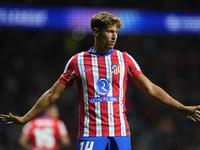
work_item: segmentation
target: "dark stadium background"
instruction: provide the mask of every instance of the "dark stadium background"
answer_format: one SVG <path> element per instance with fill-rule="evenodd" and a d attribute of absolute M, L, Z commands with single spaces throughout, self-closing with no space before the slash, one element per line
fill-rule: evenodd
<path fill-rule="evenodd" d="M 5 114 L 11 112 L 16 115 L 24 115 L 33 105 L 40 96 L 56 81 L 63 71 L 66 64 L 70 57 L 78 52 L 89 49 L 93 44 L 93 35 L 87 34 L 84 39 L 77 41 L 73 39 L 71 33 L 50 31 L 31 31 L 23 29 L 9 28 L 0 28 L 0 109 L 0 113 Z M 115 48 L 123 51 L 125 50 L 133 56 L 139 64 L 144 74 L 156 84 L 160 86 L 173 97 L 185 105 L 200 105 L 200 40 L 198 36 L 184 35 L 155 35 L 135 34 L 133 35 L 119 35 Z M 131 138 L 133 150 L 200 150 L 200 124 L 192 122 L 174 111 L 164 107 L 151 100 L 142 92 L 129 82 L 126 95 L 127 115 L 132 134 Z M 88 0 L 56 1 L 50 0 L 46 1 L 32 0 L 1 0 L 0 5 L 24 6 L 57 7 L 83 6 L 96 7 L 117 8 L 143 10 L 158 10 L 173 11 L 196 12 L 200 10 L 200 0 L 163 0 L 159 1 L 139 0 L 132 1 L 128 0 L 119 1 L 109 0 Z M 75 83 L 74 86 L 66 91 L 56 102 L 60 110 L 60 118 L 66 123 L 72 143 L 68 150 L 75 150 L 78 127 L 78 95 Z M 6 125 L 6 123 L 0 122 L 0 150 L 20 150 L 17 142 L 23 126 L 11 125 Z"/>

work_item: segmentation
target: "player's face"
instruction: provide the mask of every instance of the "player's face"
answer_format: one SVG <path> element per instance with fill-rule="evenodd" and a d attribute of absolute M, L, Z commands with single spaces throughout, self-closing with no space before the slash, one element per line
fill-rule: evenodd
<path fill-rule="evenodd" d="M 110 49 L 114 48 L 115 44 L 117 40 L 117 37 L 118 29 L 116 25 L 113 26 L 107 27 L 106 27 L 102 29 L 101 28 L 101 32 L 100 30 L 99 33 L 96 39 L 97 39 L 97 42 L 100 47 L 104 49 Z"/>
<path fill-rule="evenodd" d="M 53 106 L 49 109 L 48 114 L 49 115 L 54 118 L 59 118 L 59 111 L 57 106 Z"/>

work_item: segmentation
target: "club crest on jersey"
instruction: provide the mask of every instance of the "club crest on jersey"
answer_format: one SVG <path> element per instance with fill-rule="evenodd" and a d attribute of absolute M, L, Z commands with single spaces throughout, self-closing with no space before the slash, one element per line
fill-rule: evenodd
<path fill-rule="evenodd" d="M 111 67 L 112 73 L 117 74 L 121 71 L 120 64 L 112 64 Z"/>

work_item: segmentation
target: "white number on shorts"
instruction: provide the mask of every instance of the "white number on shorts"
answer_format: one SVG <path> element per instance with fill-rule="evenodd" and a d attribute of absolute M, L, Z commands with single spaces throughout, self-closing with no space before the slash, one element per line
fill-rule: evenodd
<path fill-rule="evenodd" d="M 80 144 L 80 150 L 89 150 L 93 150 L 94 142 L 94 141 L 89 142 L 91 141 L 87 141 L 85 148 L 84 147 L 84 142 L 83 140 Z M 90 143 L 90 147 L 88 147 L 89 145 Z M 84 148 L 85 149 L 83 149 L 83 148 Z"/>
<path fill-rule="evenodd" d="M 45 128 L 43 129 L 37 128 L 35 129 L 34 129 L 33 133 L 34 133 L 36 140 L 36 146 L 40 148 L 44 147 L 49 148 L 49 149 L 54 147 L 55 145 L 55 140 L 53 134 L 54 134 L 54 130 L 51 128 Z"/>

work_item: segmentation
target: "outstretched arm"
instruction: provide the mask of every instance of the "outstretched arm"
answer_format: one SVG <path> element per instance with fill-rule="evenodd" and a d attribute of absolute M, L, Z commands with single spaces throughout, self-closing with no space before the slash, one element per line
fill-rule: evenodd
<path fill-rule="evenodd" d="M 196 122 L 196 121 L 200 121 L 200 111 L 197 109 L 200 109 L 200 106 L 185 106 L 176 100 L 174 99 L 163 90 L 163 89 L 156 85 L 151 82 L 147 77 L 142 74 L 141 74 L 134 80 L 134 84 L 143 91 L 145 92 L 148 97 L 159 103 L 176 111 L 180 113 L 186 117 L 191 119 L 192 120 Z"/>
<path fill-rule="evenodd" d="M 7 115 L 5 115 L 1 114 L 0 119 L 3 121 L 7 122 L 7 124 L 24 124 L 28 122 L 34 118 L 42 113 L 43 113 L 43 111 L 56 101 L 60 96 L 68 87 L 69 86 L 67 86 L 58 80 L 59 81 L 56 81 L 54 85 L 41 96 L 36 103 L 29 111 L 29 112 L 22 117 L 17 116 L 13 115 L 10 113 Z"/>

